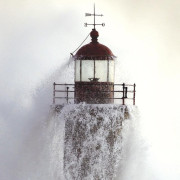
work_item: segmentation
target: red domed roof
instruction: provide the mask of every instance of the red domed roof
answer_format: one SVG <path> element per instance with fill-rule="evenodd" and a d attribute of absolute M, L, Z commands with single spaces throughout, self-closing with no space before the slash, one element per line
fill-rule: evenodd
<path fill-rule="evenodd" d="M 92 42 L 89 42 L 91 43 L 85 45 L 78 50 L 75 56 L 75 59 L 95 59 L 102 60 L 109 59 L 111 60 L 115 58 L 115 57 L 110 49 L 106 46 L 97 42 L 97 37 L 99 36 L 98 32 L 94 29 L 93 29 L 90 34 L 92 38 Z"/>

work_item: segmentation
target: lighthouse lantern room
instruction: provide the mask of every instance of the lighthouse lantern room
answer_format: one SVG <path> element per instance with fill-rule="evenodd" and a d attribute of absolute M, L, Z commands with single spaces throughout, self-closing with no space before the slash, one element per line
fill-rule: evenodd
<path fill-rule="evenodd" d="M 75 56 L 74 55 L 75 63 L 75 99 L 76 103 L 83 102 L 99 104 L 99 103 L 103 104 L 106 103 L 113 103 L 113 99 L 114 95 L 113 93 L 114 89 L 114 61 L 115 57 L 109 48 L 99 43 L 97 39 L 99 35 L 96 29 L 92 29 L 90 35 L 92 39 L 92 41 L 88 44 L 79 49 Z"/>
<path fill-rule="evenodd" d="M 60 99 L 65 98 L 68 103 L 68 99 L 74 99 L 74 103 L 79 103 L 84 102 L 88 104 L 109 104 L 114 103 L 114 99 L 121 99 L 124 106 L 125 102 L 125 99 L 133 99 L 133 103 L 135 106 L 135 84 L 132 85 L 123 83 L 124 84 L 114 84 L 115 74 L 115 62 L 116 58 L 108 47 L 98 42 L 99 33 L 96 29 L 96 25 L 105 25 L 104 23 L 100 24 L 96 24 L 95 19 L 96 16 L 104 16 L 95 13 L 95 5 L 94 8 L 94 14 L 86 13 L 86 16 L 94 16 L 94 23 L 92 24 L 85 23 L 85 26 L 91 25 L 94 27 L 90 33 L 91 38 L 91 42 L 83 46 L 79 49 L 75 55 L 72 54 L 75 64 L 74 68 L 75 74 L 75 78 L 74 90 L 69 91 L 71 84 L 58 84 L 54 83 L 53 102 L 55 105 L 55 99 L 60 98 Z M 58 92 L 66 93 L 66 97 L 57 97 L 56 94 Z M 60 91 L 55 88 L 58 86 L 62 86 L 64 85 L 66 89 Z M 73 97 L 69 97 L 69 92 L 74 93 Z M 132 94 L 133 95 L 128 97 L 128 94 Z M 115 89 L 116 86 L 118 86 L 118 90 Z M 118 94 L 118 96 L 115 95 Z"/>
<path fill-rule="evenodd" d="M 74 57 L 75 61 L 75 103 L 84 102 L 92 104 L 96 104 L 113 103 L 114 99 L 114 61 L 115 57 L 109 48 L 103 45 L 98 42 L 98 38 L 99 34 L 96 30 L 96 25 L 100 25 L 104 26 L 104 23 L 100 24 L 96 24 L 95 19 L 96 16 L 102 16 L 95 13 L 95 5 L 94 7 L 94 14 L 92 14 L 86 13 L 86 16 L 94 16 L 94 22 L 93 24 L 89 24 L 85 23 L 85 26 L 92 25 L 94 26 L 90 34 L 91 38 L 91 42 L 88 44 L 84 46 L 79 49 Z"/>

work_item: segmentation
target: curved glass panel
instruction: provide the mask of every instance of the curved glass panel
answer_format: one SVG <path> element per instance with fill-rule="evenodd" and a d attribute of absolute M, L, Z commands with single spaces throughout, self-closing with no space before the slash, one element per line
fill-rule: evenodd
<path fill-rule="evenodd" d="M 110 60 L 109 63 L 109 82 L 114 82 L 114 69 L 115 69 L 114 65 L 114 61 L 112 60 Z"/>
<path fill-rule="evenodd" d="M 100 79 L 97 81 L 102 82 L 107 82 L 107 75 L 108 69 L 107 71 L 108 65 L 108 61 L 106 60 L 96 60 L 95 63 L 95 77 Z"/>
<path fill-rule="evenodd" d="M 108 60 L 95 60 L 95 78 L 99 78 L 98 82 L 114 82 L 114 60 L 109 60 L 109 64 L 108 65 Z M 94 60 L 77 60 L 75 62 L 75 81 L 90 81 L 89 78 L 94 78 Z M 81 74 L 81 79 L 80 77 Z M 79 62 L 81 61 L 81 63 Z"/>
<path fill-rule="evenodd" d="M 80 81 L 80 60 L 76 60 L 75 63 L 75 81 Z"/>
<path fill-rule="evenodd" d="M 90 81 L 89 78 L 93 78 L 94 76 L 94 61 L 92 60 L 82 60 L 82 81 Z"/>

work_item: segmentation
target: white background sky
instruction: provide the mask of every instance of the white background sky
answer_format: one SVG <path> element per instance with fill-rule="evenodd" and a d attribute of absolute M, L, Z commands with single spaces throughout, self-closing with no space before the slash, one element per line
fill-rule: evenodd
<path fill-rule="evenodd" d="M 151 147 L 150 154 L 160 172 L 168 171 L 171 177 L 180 177 L 180 116 L 179 107 L 180 95 L 180 62 L 179 58 L 180 38 L 180 1 L 176 0 L 152 0 L 148 1 L 144 0 L 98 0 L 96 1 L 80 0 L 74 1 L 66 0 L 0 0 L 0 82 L 1 86 L 0 91 L 1 96 L 0 98 L 1 118 L 6 122 L 7 114 L 15 110 L 16 104 L 22 104 L 27 107 L 30 102 L 27 96 L 40 82 L 64 62 L 68 60 L 69 53 L 75 50 L 77 46 L 81 43 L 90 31 L 91 27 L 86 28 L 82 25 L 86 22 L 92 22 L 92 18 L 83 16 L 85 12 L 92 12 L 94 1 L 96 4 L 97 13 L 104 14 L 105 16 L 96 20 L 100 23 L 105 22 L 106 26 L 97 28 L 100 34 L 99 41 L 109 47 L 118 58 L 117 68 L 120 80 L 127 81 L 137 84 L 137 104 L 141 113 L 142 119 L 142 134 L 148 141 Z"/>

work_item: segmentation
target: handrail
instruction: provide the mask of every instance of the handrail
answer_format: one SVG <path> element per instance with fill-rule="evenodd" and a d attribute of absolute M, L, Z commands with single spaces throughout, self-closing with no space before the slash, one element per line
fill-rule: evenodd
<path fill-rule="evenodd" d="M 125 99 L 132 99 L 133 101 L 133 105 L 135 105 L 136 86 L 136 84 L 124 84 L 126 83 L 120 84 L 87 84 L 89 83 L 85 84 L 84 82 L 83 87 L 85 85 L 95 86 L 99 85 L 104 86 L 114 86 L 112 87 L 118 86 L 122 86 L 122 90 L 117 90 L 111 91 L 113 90 L 107 91 L 102 91 L 98 92 L 98 91 L 91 90 L 88 92 L 94 92 L 99 93 L 104 92 L 109 93 L 113 92 L 114 93 L 122 93 L 122 97 L 117 98 L 115 97 L 111 98 L 107 98 L 103 97 L 104 98 L 97 97 L 100 99 L 122 99 L 122 104 L 125 105 Z M 53 104 L 57 103 L 54 101 L 57 99 L 66 99 L 66 101 L 68 104 L 70 99 L 75 99 L 75 97 L 69 97 L 69 93 L 75 93 L 75 90 L 70 90 L 68 89 L 73 88 L 75 89 L 75 84 L 69 84 L 63 83 L 65 84 L 59 83 L 55 83 L 54 81 L 53 86 Z M 57 91 L 56 86 L 65 86 L 66 88 L 66 90 L 58 90 Z M 66 95 L 62 97 L 56 96 L 56 93 L 66 93 Z M 133 93 L 133 97 L 131 98 L 128 97 L 129 92 L 130 93 Z M 133 90 L 128 90 L 128 86 L 134 87 L 133 88 Z"/>
<path fill-rule="evenodd" d="M 97 84 L 95 85 L 106 86 L 110 86 L 114 85 L 115 86 L 123 86 L 123 84 Z M 65 84 L 59 83 L 54 83 L 56 82 L 52 83 L 55 85 L 59 85 L 63 86 L 66 85 L 70 86 L 74 86 L 76 84 L 69 84 L 63 83 Z M 134 83 L 133 85 L 131 84 L 125 84 L 125 86 L 134 86 Z M 87 84 L 84 83 L 83 85 L 88 85 L 92 86 L 92 84 L 89 84 L 87 81 Z"/>

